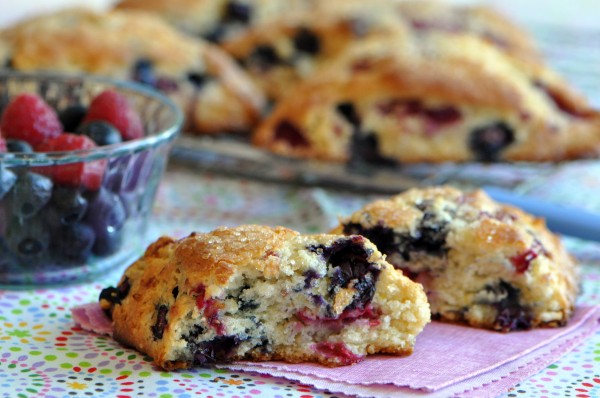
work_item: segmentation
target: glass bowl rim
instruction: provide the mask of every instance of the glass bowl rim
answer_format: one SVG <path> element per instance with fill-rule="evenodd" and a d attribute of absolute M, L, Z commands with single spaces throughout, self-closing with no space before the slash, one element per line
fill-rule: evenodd
<path fill-rule="evenodd" d="M 71 81 L 91 82 L 106 85 L 106 88 L 113 87 L 127 90 L 150 98 L 168 107 L 173 114 L 173 119 L 169 126 L 148 136 L 141 138 L 110 145 L 101 146 L 91 149 L 68 151 L 38 152 L 29 153 L 21 152 L 7 153 L 9 152 L 0 153 L 0 165 L 13 166 L 43 166 L 100 160 L 132 153 L 137 153 L 173 140 L 181 130 L 184 120 L 183 112 L 170 98 L 154 89 L 133 81 L 123 81 L 97 75 L 50 72 L 27 72 L 1 71 L 0 79 L 27 79 L 36 80 L 47 79 L 64 82 Z"/>

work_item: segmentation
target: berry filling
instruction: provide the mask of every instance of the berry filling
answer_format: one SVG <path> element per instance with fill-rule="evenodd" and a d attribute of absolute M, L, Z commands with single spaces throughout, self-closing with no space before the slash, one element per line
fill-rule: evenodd
<path fill-rule="evenodd" d="M 381 103 L 376 106 L 379 112 L 386 116 L 392 116 L 400 120 L 409 117 L 418 117 L 423 119 L 424 123 L 424 132 L 429 135 L 437 133 L 438 131 L 462 120 L 462 114 L 457 108 L 450 106 L 426 107 L 421 101 L 414 99 L 397 98 Z"/>
<path fill-rule="evenodd" d="M 240 344 L 239 338 L 235 336 L 219 336 L 210 341 L 198 344 L 189 342 L 194 340 L 192 335 L 190 338 L 186 338 L 190 347 L 194 353 L 194 365 L 204 365 L 209 363 L 222 362 L 226 362 L 230 361 L 235 352 L 235 348 Z"/>
<path fill-rule="evenodd" d="M 205 300 L 205 287 L 202 285 L 195 289 L 196 297 L 196 305 L 198 309 L 203 310 L 205 316 L 209 325 L 214 329 L 217 335 L 222 336 L 225 334 L 225 327 L 219 318 L 220 304 L 215 300 L 210 298 Z"/>
<path fill-rule="evenodd" d="M 157 316 L 155 324 L 151 328 L 152 333 L 155 339 L 159 340 L 163 338 L 164 330 L 168 324 L 167 315 L 169 310 L 168 306 L 164 304 L 157 306 Z"/>
<path fill-rule="evenodd" d="M 252 9 L 249 5 L 241 3 L 234 1 L 229 1 L 225 7 L 223 18 L 224 22 L 237 22 L 243 24 L 247 24 L 251 21 L 252 13 Z"/>
<path fill-rule="evenodd" d="M 361 361 L 363 357 L 355 354 L 350 350 L 347 347 L 344 343 L 340 342 L 323 342 L 315 344 L 314 348 L 318 353 L 327 358 L 335 359 L 335 362 L 341 365 L 349 365 L 357 363 Z"/>
<path fill-rule="evenodd" d="M 504 332 L 519 330 L 527 330 L 531 328 L 532 315 L 528 309 L 521 306 L 519 302 L 520 290 L 507 282 L 501 280 L 498 284 L 485 286 L 485 294 L 494 298 L 491 300 L 483 301 L 484 304 L 488 304 L 495 308 L 497 313 L 494 326 L 494 329 Z"/>
<path fill-rule="evenodd" d="M 321 43 L 319 38 L 314 32 L 307 28 L 300 28 L 296 33 L 293 39 L 293 43 L 295 48 L 298 52 L 307 54 L 312 56 L 316 55 L 320 52 L 321 48 Z"/>
<path fill-rule="evenodd" d="M 284 120 L 277 125 L 275 129 L 275 135 L 274 139 L 277 141 L 283 141 L 287 143 L 293 147 L 309 147 L 310 145 L 306 137 L 302 134 L 301 130 L 289 121 Z"/>
<path fill-rule="evenodd" d="M 308 325 L 314 324 L 336 330 L 341 330 L 343 326 L 360 320 L 364 320 L 368 321 L 369 326 L 374 327 L 380 325 L 379 314 L 370 303 L 361 308 L 353 308 L 347 307 L 338 317 L 328 317 L 316 316 L 306 309 L 300 311 L 295 315 L 303 324 Z"/>
<path fill-rule="evenodd" d="M 527 271 L 534 260 L 541 254 L 546 254 L 545 250 L 539 241 L 535 240 L 532 245 L 531 248 L 519 254 L 514 256 L 509 259 L 511 263 L 514 267 L 517 273 L 521 274 Z"/>
<path fill-rule="evenodd" d="M 474 154 L 476 159 L 480 161 L 489 162 L 498 161 L 502 152 L 515 141 L 514 131 L 508 125 L 502 122 L 498 122 L 489 125 L 474 129 L 471 133 L 469 141 L 469 147 Z"/>

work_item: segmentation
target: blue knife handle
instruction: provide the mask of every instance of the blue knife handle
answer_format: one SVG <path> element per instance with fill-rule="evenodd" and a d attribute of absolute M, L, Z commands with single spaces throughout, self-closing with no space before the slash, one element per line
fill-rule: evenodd
<path fill-rule="evenodd" d="M 556 233 L 593 241 L 600 242 L 600 214 L 593 213 L 577 208 L 563 206 L 546 202 L 542 199 L 517 194 L 504 189 L 493 187 L 484 187 L 484 189 L 490 197 L 497 201 L 518 207 L 535 216 L 544 218 L 549 229 Z"/>

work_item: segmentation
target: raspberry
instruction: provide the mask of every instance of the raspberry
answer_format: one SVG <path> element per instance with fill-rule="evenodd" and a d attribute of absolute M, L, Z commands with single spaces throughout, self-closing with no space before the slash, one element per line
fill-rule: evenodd
<path fill-rule="evenodd" d="M 55 111 L 40 97 L 34 94 L 20 94 L 9 103 L 4 112 L 0 124 L 0 128 L 3 132 L 5 138 L 11 138 L 25 141 L 35 147 L 43 141 L 58 136 L 62 131 L 62 126 Z"/>
<path fill-rule="evenodd" d="M 103 121 L 112 124 L 121 133 L 122 139 L 126 141 L 140 138 L 144 135 L 142 122 L 140 116 L 131 105 L 126 97 L 115 91 L 109 90 L 105 90 L 94 98 L 89 106 L 87 115 L 84 119 L 84 123 L 92 121 Z"/>
<path fill-rule="evenodd" d="M 98 190 L 101 186 L 106 166 L 106 159 L 86 162 L 72 163 L 41 168 L 40 173 L 50 176 L 56 184 L 66 186 L 71 186 L 75 187 L 82 186 L 90 190 Z M 45 141 L 37 148 L 39 152 L 64 151 L 69 151 L 91 149 L 96 148 L 96 144 L 90 138 L 86 136 L 68 133 L 64 133 L 52 139 Z"/>

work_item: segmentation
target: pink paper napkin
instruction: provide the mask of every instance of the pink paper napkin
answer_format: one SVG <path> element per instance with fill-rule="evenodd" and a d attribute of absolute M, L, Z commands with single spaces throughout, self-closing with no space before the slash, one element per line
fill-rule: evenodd
<path fill-rule="evenodd" d="M 557 360 L 599 329 L 600 307 L 579 307 L 567 326 L 562 328 L 540 329 L 505 334 L 462 326 L 435 322 L 428 325 L 418 337 L 415 352 L 409 357 L 373 356 L 351 367 L 328 368 L 312 364 L 289 364 L 278 362 L 243 362 L 219 366 L 227 369 L 260 372 L 295 380 L 330 391 L 368 397 L 392 397 L 399 393 L 430 397 L 471 396 L 478 397 L 498 395 Z"/>
<path fill-rule="evenodd" d="M 288 364 L 280 362 L 240 362 L 218 366 L 227 369 L 263 373 L 298 381 L 322 389 L 364 397 L 385 398 L 399 396 L 424 396 L 432 398 L 460 396 L 465 397 L 494 397 L 506 391 L 521 381 L 553 363 L 599 329 L 600 307 L 578 307 L 566 327 L 542 329 L 505 334 L 462 326 L 435 322 L 428 325 L 418 337 L 414 353 L 409 357 L 372 356 L 357 364 L 345 367 L 329 368 L 313 364 Z M 96 318 L 102 318 L 102 312 L 95 303 L 73 309 L 73 319 L 85 330 L 109 334 L 105 324 L 99 327 Z"/>

